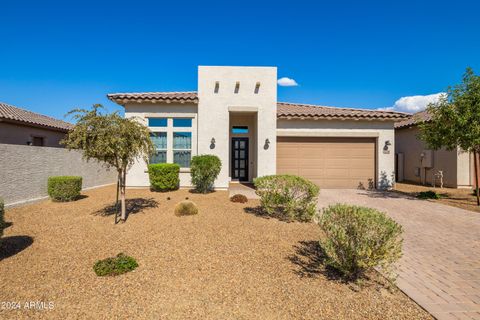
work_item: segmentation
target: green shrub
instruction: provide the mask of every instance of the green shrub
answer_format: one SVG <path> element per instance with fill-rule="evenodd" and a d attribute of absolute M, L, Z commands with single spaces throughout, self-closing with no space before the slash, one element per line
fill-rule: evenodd
<path fill-rule="evenodd" d="M 247 197 L 245 195 L 241 194 L 236 194 L 229 198 L 231 202 L 242 203 L 247 203 L 248 201 Z"/>
<path fill-rule="evenodd" d="M 93 268 L 97 276 L 114 276 L 122 274 L 133 270 L 139 266 L 135 259 L 120 252 L 116 257 L 107 258 L 102 260 L 97 261 L 94 265 Z"/>
<path fill-rule="evenodd" d="M 324 209 L 319 224 L 325 233 L 327 237 L 319 242 L 327 255 L 327 263 L 339 271 L 348 279 L 356 279 L 374 267 L 379 266 L 387 275 L 391 275 L 391 265 L 400 258 L 402 253 L 402 227 L 384 213 L 374 209 L 343 204 L 335 204 Z"/>
<path fill-rule="evenodd" d="M 206 193 L 212 190 L 215 181 L 221 169 L 221 160 L 217 156 L 213 155 L 200 155 L 192 157 L 191 164 L 191 177 L 192 183 L 197 191 L 202 193 Z"/>
<path fill-rule="evenodd" d="M 435 191 L 429 190 L 427 191 L 423 191 L 418 193 L 417 198 L 422 199 L 439 199 L 441 198 L 440 194 L 436 193 Z"/>
<path fill-rule="evenodd" d="M 4 212 L 4 202 L 2 198 L 0 198 L 0 239 L 3 235 L 3 231 L 5 227 Z"/>
<path fill-rule="evenodd" d="M 178 203 L 175 208 L 175 214 L 178 215 L 194 215 L 198 214 L 198 209 L 195 203 L 191 201 L 186 200 Z"/>
<path fill-rule="evenodd" d="M 298 176 L 290 175 L 271 175 L 255 179 L 254 182 L 256 189 L 256 193 L 260 198 L 262 208 L 267 214 L 287 220 L 307 221 L 311 221 L 317 212 L 316 208 L 319 191 L 319 187 L 310 181 Z"/>
<path fill-rule="evenodd" d="M 150 184 L 152 189 L 156 191 L 168 191 L 177 189 L 179 185 L 179 175 L 180 167 L 178 164 L 162 163 L 157 164 L 149 164 L 148 169 Z"/>
<path fill-rule="evenodd" d="M 476 196 L 477 192 L 477 188 L 474 188 L 472 191 L 472 195 L 475 196 Z"/>
<path fill-rule="evenodd" d="M 48 178 L 48 193 L 52 200 L 57 201 L 71 201 L 77 199 L 80 195 L 82 187 L 82 177 L 76 176 L 54 176 Z"/>

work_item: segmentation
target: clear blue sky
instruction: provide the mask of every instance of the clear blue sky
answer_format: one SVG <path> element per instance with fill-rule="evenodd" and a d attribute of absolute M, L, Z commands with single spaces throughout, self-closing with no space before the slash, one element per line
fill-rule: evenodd
<path fill-rule="evenodd" d="M 375 108 L 392 106 L 399 97 L 437 93 L 460 80 L 467 65 L 480 74 L 480 1 L 347 1 L 182 1 L 96 1 L 3 1 L 0 5 L 0 101 L 27 108 L 33 111 L 61 118 L 69 109 L 101 103 L 114 111 L 115 105 L 107 100 L 105 94 L 114 92 L 196 90 L 197 65 L 241 65 L 278 66 L 279 77 L 287 76 L 296 80 L 300 87 L 279 87 L 279 100 L 284 101 L 352 107 Z"/>

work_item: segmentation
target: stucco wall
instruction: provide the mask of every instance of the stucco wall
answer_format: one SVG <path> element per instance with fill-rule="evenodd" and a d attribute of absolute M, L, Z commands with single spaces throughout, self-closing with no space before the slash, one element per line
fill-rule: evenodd
<path fill-rule="evenodd" d="M 41 147 L 28 146 L 8 144 L 0 144 L 0 197 L 4 198 L 6 205 L 10 205 L 40 198 L 47 196 L 47 180 L 49 176 L 68 175 L 83 176 L 83 188 L 87 188 L 109 184 L 116 182 L 116 173 L 114 169 L 107 169 L 96 161 L 87 162 L 83 160 L 80 153 L 76 151 L 69 151 L 63 148 Z"/>
<path fill-rule="evenodd" d="M 125 117 L 129 118 L 133 117 L 143 124 L 148 126 L 148 118 L 192 118 L 192 156 L 197 155 L 198 151 L 198 145 L 197 141 L 198 137 L 197 130 L 198 126 L 197 119 L 197 104 L 163 103 L 158 103 L 154 104 L 150 103 L 136 104 L 134 103 L 125 105 Z M 147 165 L 143 159 L 138 159 L 129 171 L 127 175 L 127 187 L 146 187 L 150 185 L 147 169 Z M 180 186 L 191 186 L 190 169 L 182 169 L 179 176 L 180 180 Z M 154 128 L 149 128 L 153 131 L 157 129 Z M 162 127 L 160 130 L 164 130 Z"/>
<path fill-rule="evenodd" d="M 470 158 L 468 154 L 457 150 L 449 151 L 443 149 L 439 150 L 433 151 L 433 168 L 420 169 L 420 175 L 415 175 L 417 168 L 421 168 L 421 160 L 420 155 L 422 151 L 428 149 L 424 142 L 417 138 L 420 130 L 416 127 L 396 129 L 395 137 L 396 143 L 395 153 L 404 153 L 404 180 L 419 183 L 421 184 L 426 174 L 426 184 L 432 184 L 434 173 L 442 169 L 444 178 L 444 185 L 450 187 L 467 186 L 471 184 L 470 163 Z"/>
<path fill-rule="evenodd" d="M 63 139 L 65 135 L 65 133 L 60 132 L 47 129 L 39 128 L 4 122 L 0 122 L 0 143 L 7 144 L 27 145 L 27 142 L 31 142 L 34 136 L 39 137 L 43 137 L 44 139 L 45 146 L 50 147 L 64 147 L 59 144 L 59 141 Z"/>
<path fill-rule="evenodd" d="M 375 137 L 377 146 L 376 151 L 377 188 L 391 188 L 395 171 L 395 163 L 394 165 L 395 156 L 394 152 L 395 148 L 394 129 L 393 122 L 389 121 L 346 121 L 324 120 L 277 120 L 277 136 L 330 137 Z M 386 140 L 391 143 L 387 152 L 383 150 Z"/>
<path fill-rule="evenodd" d="M 208 67 L 200 66 L 198 72 L 198 94 L 199 98 L 198 113 L 198 154 L 204 154 L 208 153 L 217 155 L 222 161 L 222 169 L 215 184 L 216 188 L 227 188 L 230 180 L 229 165 L 229 148 L 230 144 L 229 125 L 230 112 L 240 113 L 245 112 L 255 112 L 257 120 L 256 142 L 257 155 L 256 172 L 258 176 L 276 173 L 276 149 L 277 69 L 273 67 Z M 260 82 L 259 92 L 255 94 L 255 85 Z M 211 138 L 216 140 L 215 148 L 211 148 Z M 239 91 L 235 94 L 235 88 L 237 81 L 239 85 Z M 270 141 L 270 146 L 265 147 L 266 138 Z M 215 86 L 218 81 L 218 92 L 215 92 Z"/>

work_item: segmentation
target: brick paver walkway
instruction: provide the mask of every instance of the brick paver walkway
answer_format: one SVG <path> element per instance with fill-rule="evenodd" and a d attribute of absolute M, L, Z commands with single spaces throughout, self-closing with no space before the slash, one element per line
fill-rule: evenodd
<path fill-rule="evenodd" d="M 439 320 L 448 319 L 480 319 L 480 214 L 428 201 L 411 198 L 399 194 L 350 190 L 322 190 L 319 202 L 320 206 L 341 202 L 367 206 L 379 209 L 387 213 L 404 227 L 404 255 L 400 262 L 397 283 L 398 287 Z"/>

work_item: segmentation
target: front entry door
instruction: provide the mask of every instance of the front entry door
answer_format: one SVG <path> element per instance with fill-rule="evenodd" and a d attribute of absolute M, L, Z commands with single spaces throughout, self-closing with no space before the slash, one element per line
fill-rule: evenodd
<path fill-rule="evenodd" d="M 248 142 L 249 142 L 248 138 L 232 138 L 232 161 L 231 166 L 232 170 L 231 175 L 232 179 L 243 181 L 248 181 L 248 150 L 249 150 L 248 146 Z"/>

